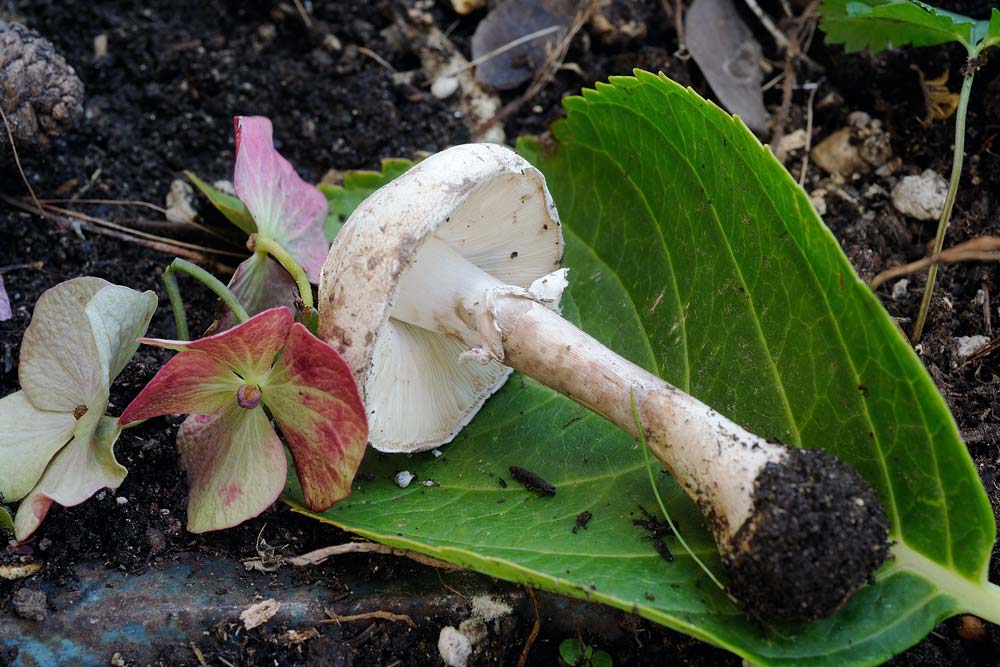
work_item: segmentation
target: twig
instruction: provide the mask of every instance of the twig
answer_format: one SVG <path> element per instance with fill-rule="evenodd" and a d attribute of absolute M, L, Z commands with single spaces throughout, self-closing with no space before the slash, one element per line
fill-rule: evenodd
<path fill-rule="evenodd" d="M 745 0 L 746 4 L 757 17 L 766 30 L 771 34 L 774 39 L 777 46 L 783 50 L 787 50 L 791 44 L 789 38 L 780 31 L 769 16 L 761 8 L 755 0 Z"/>
<path fill-rule="evenodd" d="M 445 72 L 442 76 L 449 77 L 476 66 L 483 63 L 525 43 L 558 31 L 562 29 L 563 25 L 553 25 L 520 37 L 505 44 L 462 65 Z"/>
<path fill-rule="evenodd" d="M 199 647 L 193 642 L 190 642 L 190 647 L 195 656 L 196 660 L 197 660 L 199 665 L 208 665 L 203 654 Z"/>
<path fill-rule="evenodd" d="M 344 544 L 330 546 L 287 559 L 288 563 L 297 566 L 308 566 L 317 565 L 334 556 L 352 553 L 374 553 L 408 558 L 422 564 L 437 568 L 448 570 L 460 570 L 465 568 L 414 552 L 377 543 L 369 542 L 349 542 Z"/>
<path fill-rule="evenodd" d="M 963 366 L 983 358 L 989 355 L 998 349 L 1000 349 L 1000 338 L 995 338 L 982 347 L 977 350 L 964 361 Z"/>
<path fill-rule="evenodd" d="M 44 204 L 72 203 L 102 205 L 136 206 L 148 208 L 165 215 L 167 214 L 167 209 L 146 201 L 138 200 L 123 200 L 90 198 L 40 198 L 39 201 Z"/>
<path fill-rule="evenodd" d="M 325 614 L 330 618 L 318 621 L 322 624 L 335 623 L 338 625 L 345 622 L 349 622 L 361 620 L 378 619 L 396 622 L 403 622 L 411 628 L 416 629 L 417 625 L 409 615 L 397 614 L 388 611 L 380 610 L 358 614 L 350 615 L 339 615 L 329 610 L 324 610 Z"/>
<path fill-rule="evenodd" d="M 148 235 L 160 240 L 151 240 L 133 235 L 138 233 L 127 228 L 123 231 L 108 229 L 80 218 L 73 216 L 80 228 L 90 232 L 143 246 L 156 251 L 181 257 L 197 262 L 211 265 L 218 270 L 231 272 L 233 268 L 220 262 L 209 259 L 208 256 L 198 251 L 182 247 L 169 239 Z M 15 198 L 0 194 L 0 200 L 27 212 L 38 213 L 36 209 Z M 68 219 L 43 212 L 43 216 L 49 221 L 63 224 L 68 226 L 72 224 Z M 234 254 L 207 248 L 205 250 L 214 254 Z M 184 244 L 189 246 L 193 244 Z"/>
<path fill-rule="evenodd" d="M 874 277 L 870 283 L 870 287 L 873 291 L 886 282 L 895 278 L 915 273 L 928 268 L 933 268 L 942 264 L 950 264 L 966 261 L 1000 261 L 1000 237 L 989 237 L 985 236 L 971 239 L 936 254 L 931 254 L 917 261 L 883 271 Z"/>
<path fill-rule="evenodd" d="M 313 26 L 312 21 L 303 4 L 300 0 L 293 0 L 295 6 L 307 29 L 312 30 Z"/>
<path fill-rule="evenodd" d="M 0 275 L 4 274 L 11 271 L 29 269 L 39 270 L 44 267 L 44 262 L 39 261 L 15 264 L 0 267 Z"/>
<path fill-rule="evenodd" d="M 686 45 L 685 33 L 683 23 L 683 4 L 682 0 L 675 0 L 673 15 L 677 40 L 678 44 L 678 48 L 674 55 L 681 60 L 685 61 L 689 60 L 691 56 Z"/>
<path fill-rule="evenodd" d="M 498 123 L 503 121 L 527 102 L 535 97 L 554 77 L 560 68 L 572 41 L 581 28 L 586 24 L 596 7 L 596 0 L 589 0 L 578 12 L 563 38 L 551 52 L 531 85 L 523 94 L 500 109 L 496 114 L 479 125 L 472 133 L 472 140 L 477 140 L 487 131 Z"/>
<path fill-rule="evenodd" d="M 367 47 L 359 46 L 356 47 L 358 52 L 369 57 L 389 71 L 393 73 L 397 72 L 394 66 L 377 53 Z"/>
<path fill-rule="evenodd" d="M 21 163 L 10 124 L 7 117 L 2 108 L 0 108 L 0 117 L 4 124 L 16 166 L 23 181 L 40 215 L 44 218 L 49 219 L 42 207 L 22 167 Z"/>
<path fill-rule="evenodd" d="M 982 282 L 983 300 L 983 314 L 985 335 L 991 337 L 993 334 L 991 316 L 991 301 L 990 297 L 989 284 L 984 278 Z"/>
<path fill-rule="evenodd" d="M 808 98 L 807 107 L 806 130 L 806 138 L 804 148 L 804 154 L 798 183 L 800 187 L 804 185 L 807 173 L 809 162 L 813 130 L 814 108 L 814 102 L 816 94 L 824 79 L 819 79 L 821 80 L 813 84 Z"/>
<path fill-rule="evenodd" d="M 533 609 L 535 618 L 533 626 L 527 638 L 523 647 L 517 663 L 517 667 L 525 667 L 530 651 L 534 643 L 540 632 L 541 623 L 538 605 L 533 589 L 527 586 L 526 587 Z"/>

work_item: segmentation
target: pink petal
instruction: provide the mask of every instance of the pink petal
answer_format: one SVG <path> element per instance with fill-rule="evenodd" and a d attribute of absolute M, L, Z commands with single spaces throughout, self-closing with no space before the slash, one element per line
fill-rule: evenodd
<path fill-rule="evenodd" d="M 290 310 L 284 306 L 264 311 L 252 317 L 247 321 L 225 331 L 190 342 L 160 339 L 139 339 L 146 344 L 181 351 L 194 350 L 207 353 L 249 382 L 256 382 L 266 373 L 283 346 L 294 318 Z"/>
<path fill-rule="evenodd" d="M 123 425 L 136 421 L 169 414 L 212 414 L 228 403 L 236 404 L 236 391 L 243 383 L 230 368 L 209 354 L 198 350 L 187 350 L 176 355 L 167 362 L 126 408 L 118 422 Z"/>
<path fill-rule="evenodd" d="M 351 483 L 363 456 L 367 440 L 367 426 L 366 415 L 351 370 L 336 350 L 314 336 L 302 325 L 297 323 L 291 329 L 283 354 L 263 385 L 263 400 L 271 412 L 289 446 L 302 487 L 307 506 L 316 511 L 322 511 L 350 494 Z"/>
<path fill-rule="evenodd" d="M 271 238 L 278 242 L 300 263 L 312 282 L 318 282 L 319 274 L 329 247 L 324 231 L 324 225 L 328 212 L 328 200 L 318 189 L 302 180 L 291 165 L 274 149 L 271 122 L 268 118 L 239 116 L 234 119 L 236 150 L 234 185 L 237 195 L 251 213 L 260 235 Z"/>
<path fill-rule="evenodd" d="M 0 274 L 0 321 L 9 321 L 13 316 L 11 305 L 4 283 L 2 274 Z"/>
<path fill-rule="evenodd" d="M 273 504 L 283 490 L 287 473 L 287 464 L 284 449 L 262 408 L 245 410 L 234 403 L 211 415 L 191 416 L 184 421 L 178 433 L 177 442 L 182 466 L 187 472 L 190 489 L 188 509 L 188 531 L 198 533 L 232 527 L 261 513 Z"/>
<path fill-rule="evenodd" d="M 239 265 L 232 277 L 228 286 L 240 302 L 251 316 L 271 308 L 282 306 L 292 308 L 298 293 L 297 286 L 289 273 L 277 262 L 268 256 L 255 253 Z M 218 320 L 217 331 L 223 331 L 233 327 L 237 322 L 230 310 L 224 306 Z"/>

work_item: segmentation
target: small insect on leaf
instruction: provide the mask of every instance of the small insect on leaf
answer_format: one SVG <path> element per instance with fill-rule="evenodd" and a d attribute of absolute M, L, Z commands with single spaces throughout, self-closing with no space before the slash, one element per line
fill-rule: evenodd
<path fill-rule="evenodd" d="M 510 466 L 509 471 L 512 477 L 523 485 L 527 489 L 536 493 L 540 496 L 556 496 L 556 487 L 538 475 L 521 467 L 515 466 Z"/>

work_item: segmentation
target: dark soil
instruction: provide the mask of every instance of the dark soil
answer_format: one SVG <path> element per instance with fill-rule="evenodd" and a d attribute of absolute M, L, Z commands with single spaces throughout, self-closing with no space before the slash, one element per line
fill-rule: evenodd
<path fill-rule="evenodd" d="M 724 556 L 731 592 L 755 614 L 765 617 L 800 619 L 823 618 L 833 613 L 858 589 L 870 580 L 889 555 L 887 517 L 875 492 L 850 466 L 821 450 L 791 449 L 787 458 L 779 463 L 768 463 L 754 482 L 754 513 L 734 535 L 730 552 Z"/>
<path fill-rule="evenodd" d="M 375 168 L 383 156 L 409 157 L 469 140 L 469 129 L 421 84 L 398 84 L 373 53 L 401 72 L 420 67 L 416 55 L 394 49 L 382 32 L 405 7 L 390 0 L 305 2 L 313 27 L 307 28 L 292 3 L 225 0 L 165 0 L 67 3 L 56 0 L 0 0 L 0 19 L 19 19 L 52 40 L 86 84 L 85 119 L 42 154 L 23 154 L 27 176 L 39 195 L 162 202 L 171 182 L 186 168 L 211 179 L 229 177 L 232 161 L 231 116 L 256 113 L 273 118 L 280 149 L 307 180 L 317 181 L 329 169 Z M 55 508 L 29 544 L 0 553 L 0 563 L 32 558 L 45 564 L 35 581 L 0 583 L 0 611 L 12 610 L 40 580 L 72 587 L 76 566 L 98 561 L 115 570 L 138 573 L 183 555 L 237 561 L 276 551 L 288 555 L 346 540 L 344 534 L 278 507 L 235 529 L 201 537 L 184 532 L 186 486 L 176 461 L 175 428 L 158 420 L 123 433 L 116 450 L 130 474 L 122 486 L 71 509 Z M 921 125 L 925 110 L 914 65 L 930 79 L 947 70 L 954 89 L 964 58 L 957 48 L 904 49 L 875 56 L 826 47 L 817 35 L 808 54 L 827 69 L 815 105 L 814 136 L 817 140 L 846 125 L 849 113 L 861 110 L 882 121 L 903 173 L 949 172 L 953 129 L 950 121 Z M 996 509 L 1000 501 L 1000 352 L 966 364 L 957 357 L 955 336 L 993 335 L 990 319 L 1000 322 L 1000 274 L 995 264 L 968 263 L 944 268 L 921 355 L 952 409 Z M 42 269 L 17 269 L 4 273 L 15 317 L 0 324 L 0 396 L 16 390 L 19 343 L 38 295 L 53 284 L 80 275 L 95 275 L 139 289 L 155 289 L 165 304 L 158 276 L 169 256 L 131 243 L 79 231 L 57 220 L 47 221 L 0 202 L 0 267 L 40 260 Z M 586 26 L 566 58 L 574 64 L 506 122 L 507 137 L 542 132 L 561 113 L 559 99 L 585 85 L 638 67 L 658 71 L 710 95 L 695 64 L 678 59 L 674 24 L 657 0 L 614 0 L 614 21 L 645 25 L 645 35 L 601 34 Z M 831 187 L 818 168 L 809 167 L 806 190 L 825 185 L 826 220 L 863 278 L 922 256 L 935 230 L 898 214 L 874 172 Z M 243 636 L 206 627 L 200 650 L 238 665 L 427 664 L 437 663 L 436 630 L 398 633 L 376 624 L 370 632 L 359 627 L 346 642 L 323 637 L 292 646 L 276 639 L 280 629 L 263 627 Z M 980 71 L 969 113 L 966 168 L 948 240 L 952 244 L 980 235 L 999 236 L 1000 152 L 1000 58 L 994 56 Z M 616 665 L 740 665 L 731 655 L 643 621 L 624 617 L 627 638 L 610 641 L 580 629 L 585 641 L 614 655 Z M 994 627 L 982 641 L 961 639 L 951 620 L 891 664 L 936 666 L 995 665 L 1000 636 Z M 337 564 L 375 581 L 437 576 L 431 570 L 387 556 L 351 556 Z M 119 412 L 165 360 L 163 352 L 144 347 L 115 386 L 111 414 Z M 481 13 L 458 19 L 446 0 L 430 6 L 437 23 L 465 54 Z M 909 331 L 918 306 L 924 278 L 918 273 L 906 293 L 893 299 L 891 283 L 878 292 L 887 309 Z M 483 664 L 512 664 L 532 625 L 525 615 L 483 659 Z M 156 217 L 141 208 L 80 204 L 92 215 L 119 221 Z M 558 640 L 544 625 L 529 664 L 556 665 Z M 16 197 L 26 194 L 18 174 L 9 164 L 0 166 L 0 193 Z M 809 91 L 795 91 L 786 130 L 804 127 Z M 982 17 L 989 11 L 989 0 L 938 0 L 940 6 Z M 207 326 L 213 302 L 205 295 L 189 302 L 192 328 Z M 164 646 L 158 665 L 192 665 L 192 652 Z M 162 307 L 150 327 L 151 336 L 172 336 L 173 324 Z M 173 228 L 166 235 L 212 246 L 219 241 Z M 303 574 L 340 590 L 330 567 Z M 765 32 L 757 31 L 767 54 L 780 66 L 781 59 Z M 766 94 L 773 111 L 781 102 L 780 84 Z M 93 38 L 107 37 L 107 54 L 96 57 Z M 803 156 L 793 152 L 787 166 L 797 175 Z M 772 16 L 782 16 L 779 2 L 760 2 Z M 200 211 L 210 224 L 226 229 L 215 213 Z M 1000 554 L 994 554 L 992 579 L 1000 582 Z M 802 81 L 821 78 L 803 67 L 798 70 Z M 981 290 L 995 305 L 984 307 L 976 294 Z M 440 617 L 434 627 L 462 619 Z"/>

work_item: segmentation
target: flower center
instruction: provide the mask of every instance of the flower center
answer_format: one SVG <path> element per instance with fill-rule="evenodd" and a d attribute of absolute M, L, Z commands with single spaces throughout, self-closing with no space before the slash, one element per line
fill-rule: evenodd
<path fill-rule="evenodd" d="M 80 404 L 75 407 L 73 411 L 73 415 L 75 419 L 79 420 L 87 413 L 88 409 L 86 405 Z"/>
<path fill-rule="evenodd" d="M 259 386 L 253 385 L 242 385 L 237 391 L 237 402 L 240 407 L 246 409 L 251 409 L 255 408 L 259 405 L 261 398 L 261 392 Z"/>

